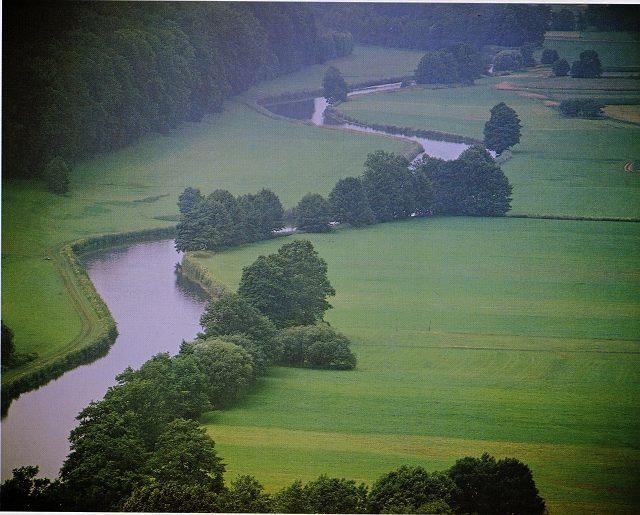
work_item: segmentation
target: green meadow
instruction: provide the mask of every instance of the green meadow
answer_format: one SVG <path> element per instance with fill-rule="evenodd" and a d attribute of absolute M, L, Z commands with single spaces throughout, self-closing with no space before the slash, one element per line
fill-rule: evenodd
<path fill-rule="evenodd" d="M 206 414 L 204 421 L 228 464 L 230 475 L 252 473 L 271 488 L 326 473 L 370 482 L 385 472 L 404 463 L 425 465 L 428 469 L 447 468 L 460 456 L 488 451 L 500 456 L 516 456 L 531 465 L 542 494 L 557 511 L 573 511 L 579 502 L 581 510 L 612 511 L 637 509 L 640 466 L 638 419 L 640 304 L 637 259 L 640 237 L 635 224 L 518 219 L 441 218 L 380 225 L 360 230 L 345 230 L 326 235 L 298 235 L 310 239 L 328 265 L 330 279 L 337 292 L 326 320 L 353 339 L 359 363 L 354 372 L 331 372 L 276 368 L 237 409 Z M 218 254 L 197 253 L 196 257 L 221 281 L 234 290 L 243 267 L 260 255 L 273 252 L 287 240 L 279 239 Z"/>
<path fill-rule="evenodd" d="M 512 157 L 501 166 L 514 186 L 512 208 L 513 213 L 548 215 L 640 218 L 640 175 L 626 173 L 623 166 L 630 161 L 640 162 L 640 127 L 609 118 L 594 120 L 563 118 L 545 99 L 552 98 L 551 91 L 540 88 L 533 92 L 516 90 L 531 81 L 544 82 L 539 70 L 526 74 L 477 80 L 476 86 L 434 89 L 419 87 L 388 93 L 379 93 L 354 98 L 339 106 L 340 111 L 363 122 L 438 130 L 480 138 L 491 107 L 502 101 L 517 111 L 523 125 L 521 143 L 513 148 Z M 636 101 L 640 100 L 639 81 L 632 81 Z M 609 79 L 599 79 L 601 92 L 608 87 Z"/>
<path fill-rule="evenodd" d="M 228 102 L 223 113 L 209 117 L 202 123 L 185 125 L 167 136 L 153 136 L 125 149 L 81 163 L 74 169 L 70 195 L 59 197 L 32 183 L 16 182 L 4 184 L 2 191 L 2 318 L 15 332 L 16 344 L 20 352 L 38 352 L 39 360 L 3 374 L 3 382 L 38 368 L 45 362 L 85 344 L 92 311 L 83 309 L 83 299 L 74 299 L 72 289 L 62 279 L 59 260 L 44 258 L 54 256 L 59 245 L 85 236 L 167 226 L 175 222 L 177 198 L 186 186 L 200 187 L 204 193 L 222 187 L 238 194 L 253 192 L 265 187 L 277 192 L 285 206 L 292 206 L 307 192 L 328 193 L 339 178 L 360 174 L 366 154 L 380 148 L 395 152 L 408 152 L 413 145 L 389 138 L 320 128 L 268 118 L 238 102 Z M 367 47 L 346 58 L 353 69 L 353 80 L 360 82 L 379 73 L 383 76 L 411 72 L 417 54 Z M 322 71 L 318 69 L 308 78 L 299 73 L 293 84 L 311 89 L 319 86 Z M 286 86 L 286 80 L 278 79 L 274 85 L 264 84 L 275 91 Z M 380 62 L 370 70 L 370 64 L 377 54 Z"/>

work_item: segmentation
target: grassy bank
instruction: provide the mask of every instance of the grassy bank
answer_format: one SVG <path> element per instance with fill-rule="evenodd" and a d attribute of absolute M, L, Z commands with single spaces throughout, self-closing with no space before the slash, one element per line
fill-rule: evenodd
<path fill-rule="evenodd" d="M 2 194 L 2 318 L 14 331 L 18 352 L 36 352 L 40 358 L 27 366 L 32 371 L 87 344 L 87 328 L 96 322 L 90 311 L 83 310 L 63 277 L 58 260 L 52 257 L 63 243 L 92 235 L 149 229 L 175 225 L 177 195 L 187 186 L 200 187 L 205 193 L 223 187 L 237 194 L 252 192 L 267 187 L 277 193 L 285 205 L 292 206 L 307 192 L 327 193 L 339 178 L 360 173 L 366 154 L 380 148 L 396 152 L 409 151 L 408 144 L 387 138 L 322 129 L 267 118 L 238 103 L 229 101 L 224 112 L 197 124 L 188 124 L 168 136 L 149 137 L 132 147 L 79 164 L 73 172 L 70 196 L 62 197 L 50 194 L 37 184 L 22 182 L 4 183 Z M 362 81 L 377 72 L 385 76 L 397 73 L 396 51 L 369 48 L 349 59 L 352 68 L 363 70 Z M 316 76 L 299 73 L 293 87 L 317 87 Z M 4 386 L 27 369 L 19 368 L 2 376 Z M 276 91 L 289 85 L 284 78 L 264 86 Z M 380 64 L 373 70 L 368 69 L 370 62 L 377 54 Z"/>
<path fill-rule="evenodd" d="M 418 464 L 434 469 L 448 467 L 458 456 L 488 451 L 500 456 L 516 456 L 531 465 L 542 494 L 557 511 L 634 511 L 640 504 L 637 479 L 640 468 L 637 436 L 640 351 L 637 338 L 640 333 L 636 250 L 640 242 L 635 224 L 544 220 L 443 218 L 381 225 L 361 230 L 339 231 L 330 235 L 296 236 L 310 238 L 328 264 L 330 280 L 338 292 L 327 320 L 354 340 L 359 362 L 357 371 L 344 373 L 277 368 L 239 408 L 205 415 L 205 422 L 229 465 L 230 474 L 253 473 L 273 489 L 297 478 L 310 479 L 323 472 L 368 481 L 403 463 Z M 218 279 L 235 288 L 242 268 L 260 254 L 272 253 L 283 241 L 272 241 L 198 259 Z"/>

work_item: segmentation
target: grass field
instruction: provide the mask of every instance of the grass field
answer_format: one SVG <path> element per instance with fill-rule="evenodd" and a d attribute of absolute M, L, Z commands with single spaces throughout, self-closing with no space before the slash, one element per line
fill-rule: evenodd
<path fill-rule="evenodd" d="M 2 318 L 15 332 L 19 352 L 38 352 L 40 360 L 3 374 L 3 383 L 83 343 L 83 321 L 59 273 L 56 260 L 45 260 L 45 254 L 61 243 L 89 235 L 166 226 L 172 223 L 155 217 L 177 215 L 176 201 L 180 192 L 187 186 L 199 187 L 206 193 L 222 187 L 240 195 L 267 187 L 278 194 L 285 205 L 292 206 L 307 192 L 328 193 L 339 178 L 360 174 L 366 154 L 380 148 L 396 152 L 408 150 L 407 144 L 389 138 L 310 127 L 267 118 L 236 102 L 228 102 L 222 114 L 214 116 L 199 124 L 188 124 L 169 136 L 154 136 L 128 148 L 81 164 L 74 170 L 70 196 L 58 197 L 31 183 L 17 182 L 2 185 Z M 353 68 L 386 75 L 397 74 L 400 65 L 395 60 L 399 52 L 366 48 L 360 65 L 357 55 L 349 59 Z M 381 64 L 369 71 L 369 64 L 377 51 Z M 282 81 L 270 86 L 275 91 L 287 83 Z M 297 87 L 304 82 L 301 74 L 295 83 Z M 313 77 L 304 79 L 316 87 Z M 386 63 L 395 63 L 386 71 Z"/>
<path fill-rule="evenodd" d="M 468 87 L 435 89 L 415 88 L 389 93 L 374 94 L 352 99 L 340 106 L 340 111 L 361 121 L 439 130 L 480 138 L 491 107 L 502 100 L 517 111 L 523 123 L 521 143 L 513 148 L 513 157 L 502 166 L 514 187 L 512 211 L 520 213 L 579 216 L 640 217 L 640 175 L 630 175 L 623 170 L 626 162 L 640 160 L 640 128 L 613 119 L 591 120 L 564 118 L 544 101 L 550 94 L 548 90 L 538 89 L 536 93 L 516 91 L 524 83 L 544 81 L 536 71 L 530 74 L 478 80 L 476 85 Z M 611 80 L 601 79 L 604 89 Z M 640 92 L 636 91 L 634 96 L 640 99 Z"/>
<path fill-rule="evenodd" d="M 337 293 L 327 320 L 354 340 L 359 363 L 356 371 L 340 373 L 280 368 L 263 381 L 258 391 L 237 409 L 205 415 L 205 421 L 232 473 L 253 473 L 273 489 L 299 477 L 307 480 L 325 472 L 369 482 L 381 474 L 404 463 L 421 464 L 433 469 L 448 467 L 459 456 L 490 451 L 499 456 L 515 455 L 531 465 L 544 497 L 563 512 L 575 501 L 606 511 L 640 506 L 639 488 L 640 460 L 638 419 L 640 306 L 637 252 L 640 247 L 640 237 L 635 224 L 537 220 L 448 218 L 407 222 L 309 237 L 329 266 L 329 275 Z M 285 241 L 278 240 L 199 258 L 216 278 L 235 288 L 242 268 L 260 254 L 271 253 Z"/>

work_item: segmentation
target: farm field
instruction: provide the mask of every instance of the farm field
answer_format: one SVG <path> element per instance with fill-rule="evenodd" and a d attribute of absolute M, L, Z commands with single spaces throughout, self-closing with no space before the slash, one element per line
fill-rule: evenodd
<path fill-rule="evenodd" d="M 360 364 L 354 372 L 330 372 L 277 368 L 243 404 L 229 411 L 208 413 L 203 419 L 227 463 L 230 475 L 252 473 L 271 488 L 326 473 L 369 482 L 402 463 L 420 464 L 430 469 L 447 468 L 457 457 L 489 451 L 499 456 L 516 456 L 531 465 L 538 486 L 555 513 L 567 511 L 633 511 L 639 504 L 640 453 L 637 447 L 640 349 L 638 343 L 640 306 L 636 256 L 640 241 L 635 224 L 544 220 L 441 218 L 380 225 L 365 229 L 338 231 L 329 235 L 299 235 L 310 239 L 329 266 L 329 277 L 337 291 L 327 321 L 353 339 Z M 235 289 L 242 268 L 260 254 L 271 253 L 287 240 L 279 239 L 214 255 L 196 254 L 216 278 Z"/>
<path fill-rule="evenodd" d="M 82 163 L 74 170 L 70 196 L 59 197 L 27 182 L 14 182 L 3 187 L 2 198 L 3 233 L 2 238 L 2 318 L 14 331 L 18 352 L 38 352 L 39 360 L 3 374 L 3 382 L 37 368 L 45 361 L 60 355 L 84 343 L 82 336 L 83 322 L 65 284 L 56 270 L 56 260 L 45 260 L 45 255 L 58 245 L 84 236 L 168 226 L 176 222 L 165 219 L 177 216 L 177 198 L 186 186 L 200 187 L 205 193 L 223 187 L 238 195 L 267 187 L 276 192 L 286 206 L 292 206 L 308 191 L 327 194 L 340 177 L 360 174 L 366 154 L 380 148 L 395 152 L 407 151 L 411 145 L 390 138 L 311 127 L 268 118 L 237 102 L 228 102 L 223 113 L 210 117 L 201 124 L 187 124 L 169 136 L 155 136 L 120 151 Z M 377 49 L 381 63 L 393 62 L 397 52 Z M 361 69 L 366 69 L 376 50 L 368 48 Z M 383 63 L 374 71 L 386 75 Z M 354 67 L 358 60 L 357 56 L 350 59 Z M 389 74 L 396 73 L 396 68 L 391 68 Z"/>
<path fill-rule="evenodd" d="M 440 130 L 480 138 L 491 107 L 502 101 L 516 110 L 523 124 L 521 143 L 512 150 L 512 158 L 501 165 L 514 187 L 512 212 L 532 214 L 635 218 L 640 217 L 640 176 L 627 174 L 624 169 L 626 162 L 640 159 L 640 128 L 621 121 L 610 119 L 591 120 L 563 118 L 543 100 L 552 96 L 548 89 L 538 89 L 534 92 L 517 90 L 534 81 L 553 87 L 556 80 L 540 78 L 540 70 L 527 74 L 477 80 L 476 85 L 462 88 L 431 89 L 420 87 L 383 94 L 374 94 L 351 99 L 339 107 L 340 111 L 363 122 Z M 603 88 L 613 80 L 601 78 Z M 637 101 L 640 95 L 637 89 L 632 94 Z M 637 88 L 639 81 L 630 81 Z M 572 79 L 562 79 L 567 83 Z"/>

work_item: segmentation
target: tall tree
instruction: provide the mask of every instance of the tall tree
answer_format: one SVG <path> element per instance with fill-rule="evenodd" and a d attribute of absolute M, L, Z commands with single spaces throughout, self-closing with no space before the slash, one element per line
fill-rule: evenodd
<path fill-rule="evenodd" d="M 593 50 L 586 50 L 581 53 L 578 60 L 573 62 L 571 69 L 571 76 L 577 78 L 599 78 L 602 74 L 602 66 L 597 52 Z"/>
<path fill-rule="evenodd" d="M 307 232 L 328 232 L 330 229 L 329 223 L 331 220 L 331 208 L 328 202 L 321 195 L 308 193 L 299 202 L 295 210 L 295 224 L 298 229 Z"/>
<path fill-rule="evenodd" d="M 493 150 L 498 154 L 520 142 L 521 130 L 521 124 L 517 112 L 502 102 L 492 108 L 490 119 L 486 122 L 484 130 L 484 141 L 486 148 Z"/>
<path fill-rule="evenodd" d="M 366 225 L 373 223 L 375 219 L 364 190 L 361 180 L 358 178 L 348 177 L 338 181 L 329 195 L 329 201 L 331 209 L 332 219 L 340 223 L 346 223 L 356 227 Z"/>
<path fill-rule="evenodd" d="M 238 292 L 273 322 L 278 328 L 312 324 L 322 319 L 325 311 L 331 307 L 325 298 L 336 294 L 327 277 L 327 263 L 319 257 L 312 244 L 306 240 L 298 240 L 280 247 L 276 255 L 262 256 L 243 270 Z"/>
<path fill-rule="evenodd" d="M 348 89 L 346 82 L 339 70 L 335 67 L 332 66 L 327 69 L 323 78 L 322 84 L 324 92 L 324 96 L 331 102 L 342 101 L 346 101 Z"/>
<path fill-rule="evenodd" d="M 559 59 L 559 55 L 557 51 L 558 50 L 545 48 L 542 53 L 541 58 L 541 64 L 550 65 Z"/>
<path fill-rule="evenodd" d="M 263 189 L 256 194 L 252 194 L 244 195 L 238 198 L 238 204 L 243 214 L 241 231 L 243 240 L 249 242 L 264 240 L 273 237 L 273 231 L 281 229 L 284 225 L 283 218 L 284 212 L 283 207 L 278 197 L 271 190 Z"/>
<path fill-rule="evenodd" d="M 567 60 L 565 59 L 558 59 L 552 63 L 552 70 L 555 77 L 565 77 L 569 72 L 571 68 Z"/>

